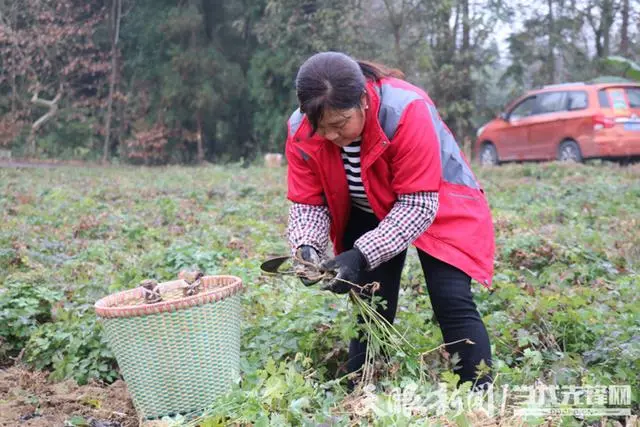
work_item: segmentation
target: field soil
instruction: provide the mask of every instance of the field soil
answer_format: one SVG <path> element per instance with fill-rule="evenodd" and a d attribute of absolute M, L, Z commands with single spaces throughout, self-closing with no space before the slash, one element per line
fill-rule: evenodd
<path fill-rule="evenodd" d="M 71 380 L 55 383 L 49 382 L 45 373 L 29 371 L 21 367 L 15 366 L 5 370 L 0 370 L 0 427 L 45 427 L 72 425 L 96 427 L 131 427 L 140 425 L 124 382 L 119 380 L 108 386 L 95 382 L 82 386 Z"/>

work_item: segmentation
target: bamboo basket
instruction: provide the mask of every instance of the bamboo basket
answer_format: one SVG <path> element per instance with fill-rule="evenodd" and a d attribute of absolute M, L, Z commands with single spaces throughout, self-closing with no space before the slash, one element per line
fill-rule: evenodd
<path fill-rule="evenodd" d="M 140 288 L 119 292 L 95 302 L 96 313 L 103 323 L 106 338 L 115 356 L 136 408 L 142 418 L 153 419 L 168 415 L 198 412 L 209 406 L 216 398 L 229 390 L 233 380 L 239 372 L 240 334 L 240 293 L 242 289 L 242 279 L 232 276 L 204 276 L 201 280 L 201 291 L 196 295 L 150 304 L 132 304 L 131 301 L 143 301 L 144 290 Z M 161 295 L 174 293 L 185 286 L 183 279 L 158 284 Z"/>

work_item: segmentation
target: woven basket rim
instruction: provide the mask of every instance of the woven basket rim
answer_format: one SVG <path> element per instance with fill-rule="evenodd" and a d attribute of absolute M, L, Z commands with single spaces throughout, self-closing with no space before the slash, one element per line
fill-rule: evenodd
<path fill-rule="evenodd" d="M 171 312 L 221 300 L 239 293 L 243 288 L 242 279 L 236 276 L 226 275 L 209 275 L 201 278 L 206 289 L 198 294 L 169 301 L 164 301 L 153 304 L 142 304 L 130 306 L 117 306 L 118 303 L 132 298 L 143 298 L 143 291 L 140 287 L 118 292 L 100 299 L 94 305 L 97 316 L 104 318 L 122 318 L 142 316 L 166 312 Z M 184 280 L 174 280 L 158 284 L 161 293 L 171 290 L 184 287 Z"/>

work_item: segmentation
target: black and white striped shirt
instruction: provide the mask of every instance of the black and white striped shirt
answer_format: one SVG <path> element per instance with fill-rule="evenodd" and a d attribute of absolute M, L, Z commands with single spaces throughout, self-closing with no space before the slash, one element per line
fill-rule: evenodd
<path fill-rule="evenodd" d="M 360 161 L 361 139 L 359 138 L 347 146 L 341 148 L 341 154 L 346 174 L 349 187 L 349 192 L 351 197 L 352 205 L 369 213 L 374 213 L 367 199 L 367 198 L 361 177 L 361 165 Z"/>

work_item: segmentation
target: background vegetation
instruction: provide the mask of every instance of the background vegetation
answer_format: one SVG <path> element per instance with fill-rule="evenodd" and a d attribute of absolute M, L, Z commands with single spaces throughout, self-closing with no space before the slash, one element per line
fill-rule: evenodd
<path fill-rule="evenodd" d="M 156 164 L 249 159 L 262 152 L 283 150 L 286 119 L 296 105 L 293 85 L 296 69 L 305 58 L 320 50 L 341 50 L 359 58 L 374 60 L 404 69 L 409 80 L 427 89 L 460 142 L 467 143 L 475 136 L 475 130 L 501 110 L 508 101 L 526 89 L 552 83 L 590 79 L 603 74 L 623 75 L 623 69 L 609 67 L 601 60 L 615 53 L 637 61 L 640 57 L 640 3 L 636 0 L 549 0 L 537 3 L 521 0 L 240 0 L 234 2 L 215 0 L 0 0 L 0 149 L 10 149 L 15 157 L 28 156 Z"/>

